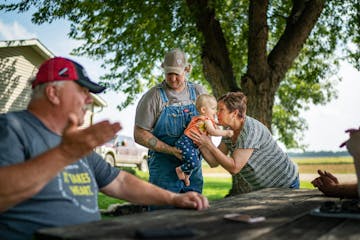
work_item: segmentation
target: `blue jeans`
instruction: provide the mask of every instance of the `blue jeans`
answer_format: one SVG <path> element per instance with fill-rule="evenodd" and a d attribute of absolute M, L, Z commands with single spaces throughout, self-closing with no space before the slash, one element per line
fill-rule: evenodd
<path fill-rule="evenodd" d="M 299 176 L 299 174 L 294 181 L 292 183 L 289 188 L 294 189 L 299 189 L 300 185 Z"/>

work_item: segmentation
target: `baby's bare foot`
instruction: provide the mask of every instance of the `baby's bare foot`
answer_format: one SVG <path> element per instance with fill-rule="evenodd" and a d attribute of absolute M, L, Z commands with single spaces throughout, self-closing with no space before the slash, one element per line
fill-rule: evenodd
<path fill-rule="evenodd" d="M 189 186 L 190 184 L 190 175 L 186 175 L 185 173 L 185 179 L 184 180 L 185 186 Z"/>
<path fill-rule="evenodd" d="M 176 170 L 177 175 L 179 180 L 185 180 L 186 177 L 184 172 L 182 171 L 180 167 L 177 167 Z"/>

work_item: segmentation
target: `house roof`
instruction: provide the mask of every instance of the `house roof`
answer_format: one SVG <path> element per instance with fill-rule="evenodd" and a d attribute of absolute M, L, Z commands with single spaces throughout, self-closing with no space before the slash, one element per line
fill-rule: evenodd
<path fill-rule="evenodd" d="M 29 47 L 33 49 L 35 51 L 41 56 L 45 59 L 47 59 L 51 58 L 55 56 L 55 54 L 53 53 L 47 48 L 37 39 L 26 39 L 22 40 L 14 40 L 0 41 L 0 48 L 3 47 L 9 47 L 7 48 L 16 47 Z"/>
<path fill-rule="evenodd" d="M 22 47 L 29 47 L 31 48 L 42 57 L 46 60 L 50 58 L 57 56 L 52 52 L 44 45 L 37 39 L 33 38 L 35 39 L 12 40 L 0 41 L 0 48 Z M 107 103 L 99 96 L 91 93 L 92 96 L 94 100 L 95 105 L 102 107 L 106 107 Z"/>

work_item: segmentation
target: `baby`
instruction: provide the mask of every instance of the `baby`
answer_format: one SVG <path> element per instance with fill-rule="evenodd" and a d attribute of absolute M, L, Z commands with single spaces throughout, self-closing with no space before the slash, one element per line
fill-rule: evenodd
<path fill-rule="evenodd" d="M 196 102 L 196 108 L 200 115 L 193 117 L 189 124 L 185 130 L 183 135 L 176 141 L 175 146 L 182 151 L 182 157 L 183 163 L 175 169 L 179 179 L 184 181 L 185 185 L 188 186 L 190 185 L 190 176 L 193 169 L 201 164 L 200 160 L 200 156 L 198 152 L 198 148 L 191 138 L 191 132 L 195 132 L 204 133 L 210 136 L 225 136 L 229 137 L 233 136 L 233 130 L 223 130 L 219 128 L 216 124 L 214 117 L 217 112 L 217 102 L 215 97 L 211 95 L 206 94 L 202 94 L 197 97 Z"/>

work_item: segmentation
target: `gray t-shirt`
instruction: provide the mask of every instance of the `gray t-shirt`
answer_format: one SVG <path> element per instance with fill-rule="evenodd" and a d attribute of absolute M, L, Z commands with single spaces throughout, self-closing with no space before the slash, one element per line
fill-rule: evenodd
<path fill-rule="evenodd" d="M 187 84 L 183 91 L 177 92 L 171 89 L 166 85 L 165 80 L 163 82 L 152 88 L 142 96 L 137 106 L 135 120 L 135 125 L 141 128 L 151 131 L 155 125 L 156 122 L 166 104 L 171 105 L 187 105 L 193 103 L 190 99 L 190 95 L 189 90 Z M 194 84 L 196 96 L 207 92 L 202 86 L 198 84 Z M 168 103 L 164 103 L 161 99 L 159 88 L 163 88 L 165 91 L 169 101 Z"/>
<path fill-rule="evenodd" d="M 77 224 L 91 221 L 100 220 L 100 215 L 97 200 L 98 190 L 112 182 L 119 173 L 118 169 L 113 168 L 108 164 L 97 154 L 94 152 L 72 164 L 66 167 L 37 194 L 0 214 L 0 239 L 31 239 L 32 234 L 39 228 Z M 6 166 L 24 162 L 58 145 L 61 141 L 61 137 L 50 130 L 38 119 L 27 110 L 23 111 L 4 114 L 0 115 L 0 166 Z"/>
<path fill-rule="evenodd" d="M 255 119 L 248 116 L 246 116 L 244 127 L 241 131 L 235 144 L 233 144 L 229 138 L 223 138 L 222 140 L 230 151 L 231 155 L 237 149 L 254 149 L 254 151 L 247 163 L 237 175 L 240 179 L 241 184 L 240 189 L 243 192 L 254 191 L 258 189 L 270 187 L 289 187 L 291 185 L 298 175 L 298 169 L 296 164 L 290 160 L 288 156 L 278 145 L 267 128 L 261 123 Z"/>

